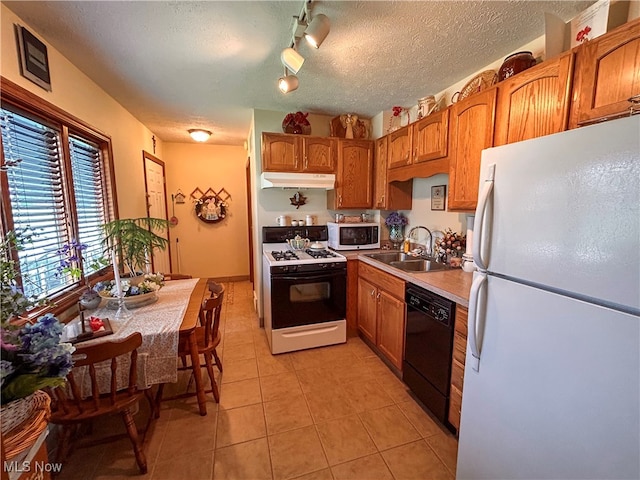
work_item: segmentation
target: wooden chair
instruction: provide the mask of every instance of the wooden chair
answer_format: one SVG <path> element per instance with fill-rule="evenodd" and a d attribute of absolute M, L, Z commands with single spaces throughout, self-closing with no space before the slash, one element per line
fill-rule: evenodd
<path fill-rule="evenodd" d="M 137 348 L 142 344 L 142 335 L 137 331 L 123 340 L 102 342 L 91 346 L 79 346 L 73 354 L 74 368 L 86 366 L 91 386 L 91 395 L 84 399 L 81 394 L 81 387 L 72 370 L 67 376 L 67 388 L 61 387 L 53 389 L 53 408 L 50 422 L 62 425 L 62 437 L 56 461 L 64 462 L 68 453 L 70 440 L 75 426 L 102 416 L 120 413 L 133 447 L 137 464 L 141 473 L 147 473 L 147 462 L 131 410 L 145 394 L 137 389 Z M 108 393 L 100 394 L 95 364 L 110 360 L 109 384 L 110 388 Z M 123 359 L 117 357 L 128 354 L 130 361 L 127 376 L 127 388 L 117 391 L 117 374 L 118 364 L 122 365 Z"/>
<path fill-rule="evenodd" d="M 222 373 L 222 364 L 215 348 L 220 344 L 221 338 L 219 328 L 222 306 L 224 298 L 224 286 L 220 285 L 215 290 L 219 293 L 214 297 L 205 299 L 202 304 L 200 311 L 200 318 L 201 326 L 197 327 L 195 332 L 198 346 L 198 354 L 203 355 L 205 360 L 203 367 L 206 367 L 211 384 L 211 390 L 207 390 L 206 393 L 212 393 L 216 402 L 219 402 L 219 393 L 213 370 L 214 363 Z M 183 366 L 178 370 L 189 370 L 194 367 L 188 366 L 186 359 L 190 356 L 190 346 L 187 338 L 179 337 L 178 355 L 182 360 Z M 162 399 L 164 384 L 161 384 L 156 395 L 156 404 L 159 409 L 159 404 Z M 165 398 L 163 400 L 170 400 L 195 395 L 195 393 L 186 393 L 174 396 Z M 155 414 L 158 415 L 157 409 Z"/>
<path fill-rule="evenodd" d="M 211 297 L 214 297 L 224 292 L 224 287 L 222 284 L 218 284 L 218 283 L 211 279 L 210 278 L 207 282 L 207 286 Z"/>

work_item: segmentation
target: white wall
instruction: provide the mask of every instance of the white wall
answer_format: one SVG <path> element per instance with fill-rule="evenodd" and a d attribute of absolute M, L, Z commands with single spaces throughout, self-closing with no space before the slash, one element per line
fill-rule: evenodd
<path fill-rule="evenodd" d="M 164 157 L 167 182 L 166 186 L 170 217 L 174 209 L 171 204 L 171 195 L 177 193 L 178 189 L 187 196 L 186 203 L 175 205 L 175 214 L 179 221 L 177 225 L 170 228 L 172 268 L 174 272 L 190 274 L 195 277 L 249 277 L 248 242 L 247 196 L 245 172 L 247 153 L 242 147 L 236 146 L 180 143 L 164 143 Z M 218 223 L 205 223 L 196 217 L 194 200 L 189 195 L 197 188 L 204 192 L 210 188 L 217 192 L 224 188 L 231 197 L 226 201 L 228 205 L 226 218 Z"/>

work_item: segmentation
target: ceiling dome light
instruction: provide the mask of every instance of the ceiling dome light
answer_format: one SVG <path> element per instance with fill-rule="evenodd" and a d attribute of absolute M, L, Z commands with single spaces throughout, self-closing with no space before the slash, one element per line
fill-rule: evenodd
<path fill-rule="evenodd" d="M 278 79 L 278 86 L 281 92 L 286 94 L 295 90 L 298 88 L 299 84 L 298 78 L 294 75 L 286 75 Z"/>
<path fill-rule="evenodd" d="M 209 139 L 212 134 L 212 132 L 207 130 L 201 129 L 189 129 L 188 132 L 193 139 L 194 140 L 198 142 L 205 142 Z"/>
<path fill-rule="evenodd" d="M 312 47 L 318 48 L 329 34 L 330 28 L 330 23 L 328 17 L 322 13 L 314 16 L 312 20 L 305 31 L 304 36 Z"/>
<path fill-rule="evenodd" d="M 284 49 L 281 54 L 281 61 L 284 66 L 295 74 L 297 74 L 303 64 L 305 60 L 294 48 L 289 47 Z"/>

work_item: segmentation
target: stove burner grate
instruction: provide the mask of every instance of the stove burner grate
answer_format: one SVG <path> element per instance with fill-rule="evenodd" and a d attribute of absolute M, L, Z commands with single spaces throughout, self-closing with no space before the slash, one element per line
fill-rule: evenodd
<path fill-rule="evenodd" d="M 271 253 L 275 261 L 284 261 L 299 260 L 299 258 L 296 253 L 295 253 L 291 251 L 272 251 Z"/>
<path fill-rule="evenodd" d="M 315 259 L 324 258 L 331 258 L 339 256 L 334 253 L 327 250 L 316 250 L 306 249 L 305 252 L 306 253 Z"/>

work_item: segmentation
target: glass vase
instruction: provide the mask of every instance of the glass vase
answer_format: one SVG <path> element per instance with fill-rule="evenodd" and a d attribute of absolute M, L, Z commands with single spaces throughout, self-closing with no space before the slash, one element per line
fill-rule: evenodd
<path fill-rule="evenodd" d="M 399 249 L 404 240 L 404 225 L 391 225 L 389 228 L 389 239 L 392 244 L 394 249 Z"/>

